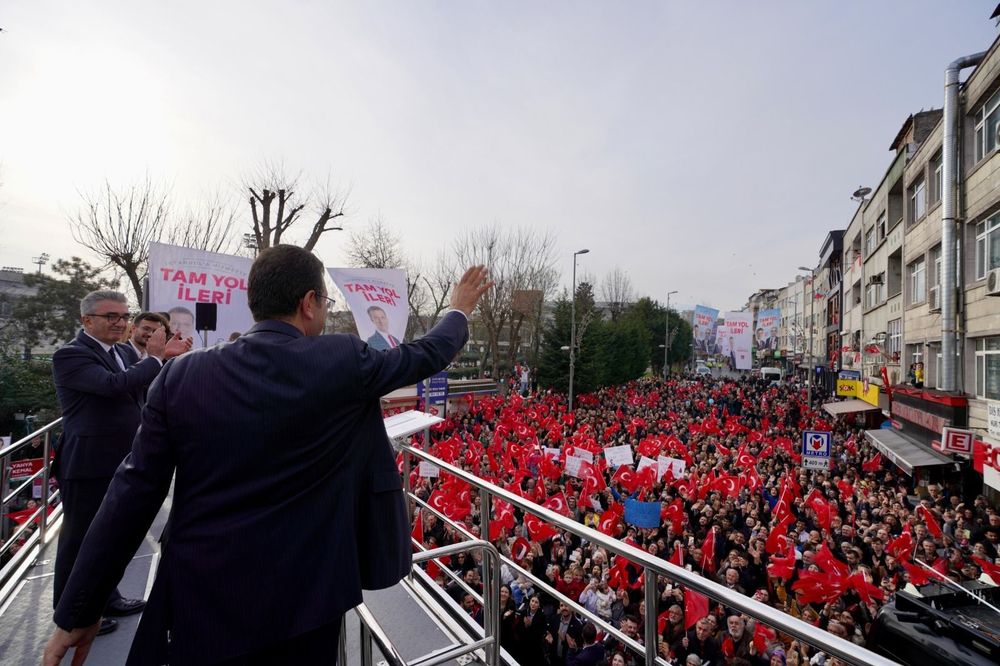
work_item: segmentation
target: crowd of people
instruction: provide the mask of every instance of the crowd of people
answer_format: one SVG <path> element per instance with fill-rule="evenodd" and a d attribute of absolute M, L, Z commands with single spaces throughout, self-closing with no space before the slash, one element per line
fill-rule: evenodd
<path fill-rule="evenodd" d="M 920 586 L 943 576 L 959 582 L 992 575 L 999 584 L 1000 513 L 981 496 L 966 497 L 958 482 L 916 484 L 865 442 L 860 429 L 843 418 L 835 420 L 806 405 L 806 390 L 797 384 L 684 375 L 665 382 L 647 379 L 581 396 L 571 413 L 563 395 L 547 392 L 523 393 L 517 376 L 505 396 L 455 401 L 461 406 L 433 430 L 430 454 L 573 519 L 856 643 L 864 644 L 877 610 L 906 585 Z M 494 500 L 486 537 L 520 566 L 503 568 L 501 644 L 523 664 L 638 664 L 643 657 L 545 591 L 541 581 L 642 644 L 647 620 L 657 623 L 658 653 L 675 664 L 834 664 L 838 661 L 660 576 L 656 609 L 646 609 L 639 567 L 572 533 L 559 530 L 501 500 Z M 419 512 L 412 536 L 429 549 L 462 537 L 449 522 L 479 537 L 482 511 L 479 496 L 452 475 L 423 476 L 415 464 L 410 479 L 414 491 L 449 520 L 441 521 L 426 509 Z M 482 614 L 474 597 L 441 569 L 447 566 L 472 589 L 482 589 L 479 558 L 460 556 L 427 569 L 473 617 Z M 832 431 L 831 469 L 803 470 L 799 442 L 803 430 Z M 660 475 L 657 465 L 610 467 L 602 456 L 605 447 L 628 445 L 636 461 L 667 456 L 685 463 Z M 660 519 L 654 528 L 630 524 L 622 507 L 631 501 L 660 502 Z"/>

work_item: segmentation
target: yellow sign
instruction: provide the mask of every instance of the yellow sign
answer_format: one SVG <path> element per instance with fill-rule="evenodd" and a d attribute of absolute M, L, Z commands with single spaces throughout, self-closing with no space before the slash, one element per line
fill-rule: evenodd
<path fill-rule="evenodd" d="M 879 391 L 879 386 L 865 381 L 854 380 L 850 379 L 838 379 L 836 386 L 836 394 L 839 396 L 858 398 L 878 407 Z"/>

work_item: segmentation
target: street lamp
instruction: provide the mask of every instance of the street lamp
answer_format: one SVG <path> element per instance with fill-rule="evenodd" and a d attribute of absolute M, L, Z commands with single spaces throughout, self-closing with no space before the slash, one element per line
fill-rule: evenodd
<path fill-rule="evenodd" d="M 797 269 L 810 272 L 810 317 L 809 340 L 809 346 L 808 377 L 807 381 L 808 391 L 808 403 L 809 409 L 812 409 L 813 375 L 814 371 L 813 364 L 813 339 L 815 291 L 815 269 L 801 266 Z"/>
<path fill-rule="evenodd" d="M 670 321 L 669 314 L 670 296 L 679 292 L 675 290 L 668 292 L 666 299 L 666 325 L 664 350 L 664 361 L 663 378 L 666 383 L 668 374 L 668 356 L 670 344 Z"/>
<path fill-rule="evenodd" d="M 576 293 L 576 274 L 577 256 L 588 253 L 590 249 L 583 249 L 573 253 L 572 289 L 571 312 L 571 333 L 569 365 L 569 387 L 568 394 L 569 412 L 572 413 L 573 409 L 573 387 L 575 363 L 575 356 L 577 347 L 576 334 L 575 309 Z"/>

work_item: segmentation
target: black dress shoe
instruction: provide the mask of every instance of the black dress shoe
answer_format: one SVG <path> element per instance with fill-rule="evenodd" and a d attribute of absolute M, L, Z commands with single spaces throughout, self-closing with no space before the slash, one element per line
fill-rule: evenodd
<path fill-rule="evenodd" d="M 120 598 L 107 605 L 104 614 L 107 616 L 126 616 L 139 613 L 145 608 L 146 601 L 139 599 L 132 599 Z"/>
<path fill-rule="evenodd" d="M 99 632 L 98 630 L 98 635 L 103 635 L 111 633 L 117 629 L 118 623 L 116 620 L 109 618 L 101 618 Z"/>

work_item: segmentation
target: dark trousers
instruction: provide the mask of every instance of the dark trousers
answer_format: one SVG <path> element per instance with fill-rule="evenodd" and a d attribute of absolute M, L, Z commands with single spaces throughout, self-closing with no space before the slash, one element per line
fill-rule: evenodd
<path fill-rule="evenodd" d="M 243 656 L 222 662 L 217 666 L 272 666 L 276 664 L 308 664 L 318 666 L 336 666 L 338 657 L 341 617 L 333 622 L 311 631 Z"/>
<path fill-rule="evenodd" d="M 99 478 L 97 479 L 59 479 L 59 486 L 64 515 L 58 541 L 53 586 L 53 608 L 57 605 L 71 573 L 76 559 L 87 532 L 102 503 L 104 497 L 112 478 Z M 121 596 L 116 588 L 108 601 L 115 600 Z"/>

